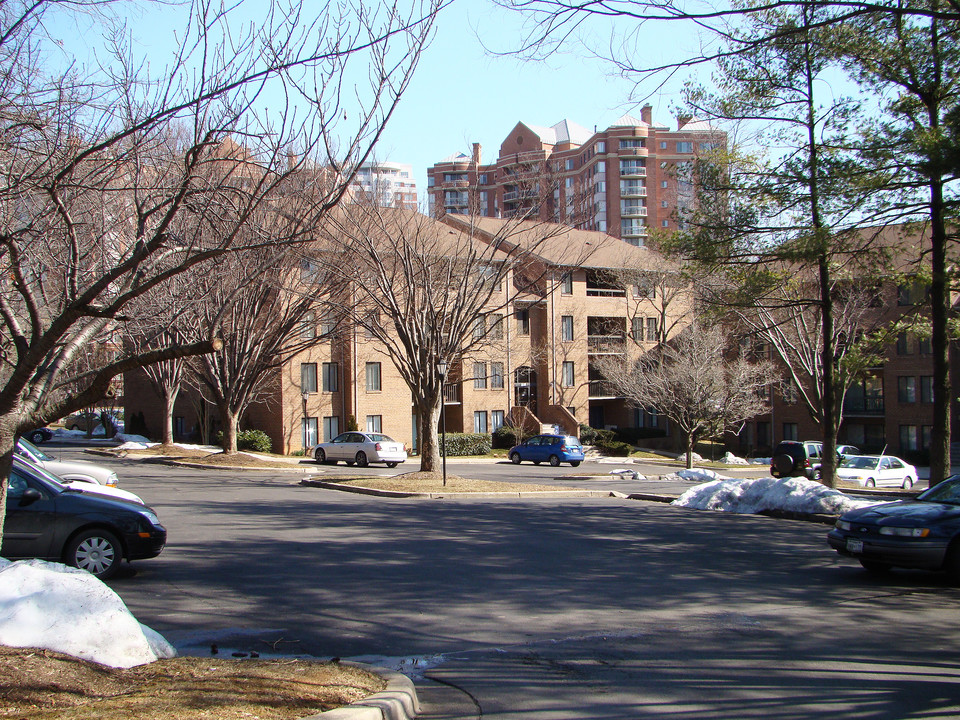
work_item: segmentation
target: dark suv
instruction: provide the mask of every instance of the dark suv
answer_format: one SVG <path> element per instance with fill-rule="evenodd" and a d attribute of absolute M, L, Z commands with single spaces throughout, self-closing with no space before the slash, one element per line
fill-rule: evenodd
<path fill-rule="evenodd" d="M 819 480 L 821 476 L 822 443 L 810 441 L 782 441 L 776 447 L 771 458 L 771 475 L 776 478 L 791 477 L 805 477 L 812 480 Z"/>

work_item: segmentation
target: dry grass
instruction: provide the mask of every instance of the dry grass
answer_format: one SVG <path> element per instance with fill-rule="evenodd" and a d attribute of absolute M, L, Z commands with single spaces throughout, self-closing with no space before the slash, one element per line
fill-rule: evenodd
<path fill-rule="evenodd" d="M 45 650 L 0 647 L 0 718 L 75 720 L 215 720 L 293 720 L 354 702 L 384 688 L 383 679 L 353 666 L 301 660 L 263 660 L 184 657 L 170 659 L 128 669 L 109 668 Z"/>
<path fill-rule="evenodd" d="M 391 477 L 365 477 L 361 476 L 343 477 L 321 477 L 326 482 L 389 491 L 419 493 L 437 493 L 450 492 L 467 493 L 561 491 L 572 489 L 567 487 L 522 483 L 510 483 L 471 479 L 448 474 L 446 487 L 444 486 L 442 473 L 419 472 L 419 471 Z"/>
<path fill-rule="evenodd" d="M 162 457 L 172 460 L 180 460 L 188 462 L 216 466 L 225 466 L 275 469 L 285 467 L 295 467 L 297 463 L 290 463 L 280 459 L 274 460 L 243 452 L 228 454 L 218 451 L 214 452 L 193 448 L 185 448 L 174 445 L 158 445 L 143 449 L 124 450 L 116 452 L 119 457 Z M 283 456 L 274 456 L 280 458 Z"/>

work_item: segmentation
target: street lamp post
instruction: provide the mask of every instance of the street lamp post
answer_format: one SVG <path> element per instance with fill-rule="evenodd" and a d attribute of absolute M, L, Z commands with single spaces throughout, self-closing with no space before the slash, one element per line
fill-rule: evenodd
<path fill-rule="evenodd" d="M 302 440 L 304 452 L 307 448 L 307 436 L 308 432 L 307 427 L 307 404 L 309 396 L 309 392 L 305 390 L 301 393 L 303 416 L 302 427 Z"/>
<path fill-rule="evenodd" d="M 447 483 L 446 456 L 446 447 L 445 436 L 446 432 L 445 417 L 445 405 L 444 388 L 445 378 L 449 367 L 445 361 L 438 362 L 437 370 L 440 380 L 441 410 L 441 420 L 442 442 L 441 449 L 442 463 L 443 485 L 445 487 Z"/>

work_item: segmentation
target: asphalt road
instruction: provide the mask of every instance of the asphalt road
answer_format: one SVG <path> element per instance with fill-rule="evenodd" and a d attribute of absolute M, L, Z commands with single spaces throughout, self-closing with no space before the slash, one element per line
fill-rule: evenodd
<path fill-rule="evenodd" d="M 827 548 L 823 524 L 678 509 L 668 505 L 615 498 L 528 499 L 385 499 L 298 486 L 299 474 L 194 470 L 106 461 L 119 470 L 121 486 L 139 493 L 156 509 L 171 535 L 161 557 L 138 563 L 111 584 L 139 620 L 162 633 L 183 652 L 261 652 L 361 659 L 396 666 L 416 680 L 426 717 L 543 720 L 622 718 L 943 718 L 960 716 L 960 625 L 956 622 L 960 591 L 936 575 L 903 571 L 879 580 Z M 512 480 L 559 472 L 554 468 L 487 464 L 481 469 Z"/>

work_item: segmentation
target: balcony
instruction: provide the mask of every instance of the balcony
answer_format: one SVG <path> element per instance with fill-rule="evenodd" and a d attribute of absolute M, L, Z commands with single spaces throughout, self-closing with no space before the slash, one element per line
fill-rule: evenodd
<path fill-rule="evenodd" d="M 624 335 L 620 334 L 613 334 L 609 335 L 588 335 L 588 352 L 592 355 L 619 355 L 624 353 L 626 345 L 626 339 Z"/>
<path fill-rule="evenodd" d="M 647 217 L 647 207 L 643 206 L 630 204 L 630 205 L 621 205 L 621 217 Z"/>
<path fill-rule="evenodd" d="M 885 412 L 884 398 L 880 397 L 867 397 L 869 398 L 858 397 L 850 398 L 848 395 L 843 404 L 843 411 L 844 415 L 853 416 L 883 416 Z"/>
<path fill-rule="evenodd" d="M 588 397 L 591 399 L 614 398 L 620 397 L 615 391 L 614 387 L 608 381 L 602 380 L 591 380 L 588 384 Z"/>
<path fill-rule="evenodd" d="M 647 177 L 646 166 L 623 165 L 620 166 L 620 175 L 623 177 Z"/>
<path fill-rule="evenodd" d="M 620 190 L 621 197 L 647 197 L 647 190 L 646 186 L 635 183 L 629 183 L 625 182 L 621 183 Z"/>
<path fill-rule="evenodd" d="M 634 147 L 632 148 L 620 148 L 618 153 L 620 157 L 627 156 L 641 156 L 645 157 L 648 156 L 648 152 L 647 148 L 643 147 Z"/>
<path fill-rule="evenodd" d="M 444 405 L 459 405 L 461 401 L 460 396 L 460 383 L 446 383 L 443 388 Z"/>

